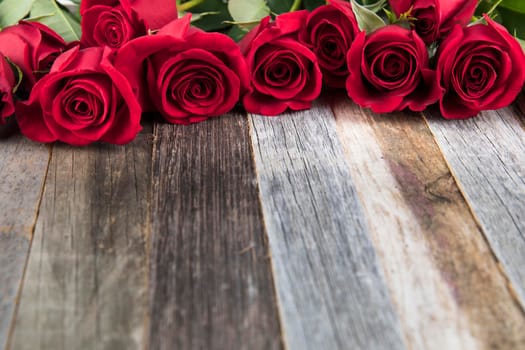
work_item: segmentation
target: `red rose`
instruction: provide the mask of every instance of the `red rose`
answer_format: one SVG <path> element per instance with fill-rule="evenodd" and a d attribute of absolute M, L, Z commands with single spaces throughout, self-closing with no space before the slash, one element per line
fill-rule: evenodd
<path fill-rule="evenodd" d="M 8 117 L 14 114 L 14 105 L 12 91 L 15 85 L 15 77 L 12 70 L 10 65 L 2 54 L 0 52 L 0 125 L 3 125 Z"/>
<path fill-rule="evenodd" d="M 140 20 L 136 12 L 130 8 L 127 9 L 120 5 L 115 7 L 100 5 L 95 5 L 83 12 L 82 21 L 82 35 L 81 42 L 83 46 L 108 46 L 112 48 L 118 48 L 132 39 L 147 34 L 146 26 L 144 22 Z"/>
<path fill-rule="evenodd" d="M 519 43 L 512 37 L 504 27 L 485 17 L 487 25 L 479 24 L 464 28 L 457 26 L 446 40 L 442 43 L 438 53 L 437 79 L 444 93 L 440 103 L 441 110 L 443 117 L 451 119 L 461 119 L 474 116 L 483 110 L 498 109 L 509 105 L 518 95 L 525 81 L 525 58 Z"/>
<path fill-rule="evenodd" d="M 11 26 L 0 31 L 0 51 L 22 70 L 23 74 L 23 79 L 21 87 L 25 92 L 29 92 L 34 84 L 49 70 L 54 61 L 62 52 L 66 48 L 66 44 L 61 37 L 45 25 L 35 22 L 26 22 L 22 21 L 17 25 Z"/>
<path fill-rule="evenodd" d="M 245 108 L 248 112 L 266 115 L 277 115 L 282 113 L 288 108 L 296 110 L 310 109 L 312 101 L 319 96 L 322 85 L 322 75 L 315 54 L 306 46 L 298 41 L 298 33 L 306 25 L 307 11 L 303 10 L 279 15 L 273 23 L 268 16 L 240 42 L 241 51 L 245 54 L 251 75 L 252 91 L 246 94 L 243 100 Z"/>
<path fill-rule="evenodd" d="M 143 106 L 149 111 L 158 110 L 169 123 L 186 124 L 205 120 L 209 117 L 218 116 L 231 110 L 248 87 L 248 72 L 245 61 L 237 45 L 231 38 L 219 33 L 207 33 L 190 27 L 190 15 L 180 20 L 176 20 L 161 29 L 157 34 L 138 38 L 131 41 L 118 52 L 116 64 L 130 80 L 134 89 L 139 93 Z"/>
<path fill-rule="evenodd" d="M 436 72 L 429 68 L 429 59 L 425 43 L 415 32 L 396 25 L 389 25 L 375 31 L 367 37 L 363 31 L 358 35 L 348 53 L 347 61 L 350 73 L 346 85 L 348 94 L 355 102 L 364 107 L 370 107 L 375 113 L 385 113 L 402 110 L 408 108 L 414 111 L 422 111 L 429 105 L 437 101 L 440 96 L 440 90 L 436 83 Z"/>
<path fill-rule="evenodd" d="M 340 88 L 345 86 L 346 79 L 348 75 L 348 70 L 346 62 L 346 55 L 355 37 L 360 31 L 350 3 L 339 0 L 332 0 L 328 5 L 322 6 L 311 12 L 307 19 L 306 24 L 300 35 L 301 41 L 312 47 L 317 57 L 323 76 L 324 81 L 328 87 Z"/>
<path fill-rule="evenodd" d="M 467 25 L 473 17 L 478 0 L 388 0 L 396 16 L 410 11 L 410 16 L 417 18 L 413 23 L 418 33 L 423 39 L 428 44 L 447 36 L 456 24 L 463 26 Z"/>
<path fill-rule="evenodd" d="M 178 14 L 175 0 L 82 0 L 80 7 L 80 12 L 83 17 L 90 8 L 100 5 L 111 7 L 116 7 L 121 6 L 127 13 L 131 9 L 136 12 L 139 19 L 144 21 L 148 29 L 152 29 L 155 30 L 160 28 L 173 20 L 178 18 Z"/>
<path fill-rule="evenodd" d="M 116 144 L 124 144 L 132 141 L 140 130 L 141 108 L 125 76 L 113 66 L 110 54 L 112 49 L 95 47 L 82 50 L 77 47 L 62 54 L 53 65 L 50 73 L 43 78 L 35 85 L 28 101 L 16 103 L 16 115 L 22 133 L 32 140 L 44 142 L 62 141 L 72 145 L 82 146 L 98 141 Z"/>

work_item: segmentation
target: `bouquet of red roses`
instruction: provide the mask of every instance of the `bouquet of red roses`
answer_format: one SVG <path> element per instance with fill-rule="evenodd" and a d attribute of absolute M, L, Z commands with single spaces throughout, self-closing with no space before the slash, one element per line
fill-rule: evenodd
<path fill-rule="evenodd" d="M 291 110 L 308 109 L 323 89 L 344 89 L 353 101 L 378 113 L 385 113 L 403 110 L 422 111 L 437 102 L 444 117 L 453 119 L 473 117 L 483 110 L 501 108 L 510 104 L 522 89 L 525 79 L 525 56 L 516 35 L 525 35 L 523 28 L 514 25 L 512 35 L 501 23 L 501 16 L 511 22 L 525 10 L 489 0 L 381 0 L 375 3 L 337 0 L 323 1 L 231 0 L 226 4 L 219 0 L 191 0 L 177 3 L 173 0 L 94 0 L 74 1 L 35 0 L 25 7 L 2 0 L 0 17 L 0 91 L 0 124 L 15 119 L 23 135 L 40 142 L 62 141 L 74 145 L 84 145 L 98 141 L 119 144 L 131 142 L 139 132 L 143 112 L 158 112 L 167 122 L 181 124 L 200 122 L 226 113 L 240 104 L 249 112 L 272 116 Z"/>

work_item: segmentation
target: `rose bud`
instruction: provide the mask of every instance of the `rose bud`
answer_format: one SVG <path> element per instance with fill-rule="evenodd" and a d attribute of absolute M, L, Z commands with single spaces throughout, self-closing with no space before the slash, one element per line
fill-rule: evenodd
<path fill-rule="evenodd" d="M 190 28 L 190 14 L 182 19 L 174 21 L 162 28 L 154 35 L 134 39 L 120 49 L 117 55 L 116 64 L 130 80 L 133 87 L 138 94 L 146 111 L 158 111 L 169 123 L 186 124 L 198 122 L 229 112 L 248 88 L 248 70 L 244 59 L 236 43 L 226 35 L 218 33 L 207 33 L 195 28 Z"/>
<path fill-rule="evenodd" d="M 429 68 L 429 59 L 425 43 L 415 32 L 396 25 L 390 25 L 379 29 L 368 36 L 363 32 L 358 35 L 348 53 L 347 60 L 350 74 L 347 80 L 346 86 L 348 94 L 356 103 L 363 107 L 370 107 L 375 113 L 385 113 L 399 111 L 408 108 L 413 111 L 421 111 L 440 98 L 440 90 L 436 83 L 436 72 Z"/>
<path fill-rule="evenodd" d="M 112 65 L 111 49 L 96 47 L 80 50 L 78 46 L 63 53 L 54 63 L 49 74 L 36 83 L 28 101 L 16 103 L 16 115 L 21 132 L 30 139 L 41 142 L 61 141 L 72 145 L 81 146 L 100 141 L 115 144 L 127 144 L 135 138 L 140 129 L 141 108 L 125 76 Z"/>
<path fill-rule="evenodd" d="M 483 24 L 478 24 L 465 28 L 456 26 L 450 36 L 442 43 L 438 53 L 437 78 L 443 91 L 443 95 L 440 102 L 441 112 L 445 118 L 454 119 L 462 119 L 474 116 L 483 110 L 499 109 L 508 105 L 513 102 L 521 90 L 525 80 L 525 58 L 520 45 L 515 38 L 510 35 L 506 29 L 486 16 L 487 25 Z"/>
<path fill-rule="evenodd" d="M 66 49 L 66 44 L 62 38 L 56 33 L 45 25 L 35 22 L 30 22 L 20 21 L 19 24 L 3 29 L 0 33 L 0 53 L 7 57 L 20 68 L 23 74 L 23 79 L 20 88 L 23 92 L 28 93 L 36 82 L 48 72 L 55 59 Z"/>
<path fill-rule="evenodd" d="M 3 55 L 0 52 L 0 125 L 4 125 L 8 117 L 14 114 L 15 110 L 12 92 L 15 85 L 15 77 L 13 73 L 12 69 L 10 65 Z"/>
<path fill-rule="evenodd" d="M 125 9 L 124 7 L 119 5 L 115 7 L 99 5 L 91 7 L 83 13 L 82 20 L 82 35 L 81 42 L 84 47 L 95 46 L 108 46 L 112 48 L 119 48 L 125 43 L 136 37 L 142 36 L 147 34 L 146 26 L 144 22 L 139 19 L 135 11 L 130 8 Z"/>
<path fill-rule="evenodd" d="M 178 18 L 178 14 L 175 0 L 82 0 L 80 6 L 80 15 L 85 16 L 86 12 L 95 6 L 119 7 L 123 8 L 130 18 L 131 22 L 129 23 L 136 23 L 130 14 L 130 10 L 132 10 L 136 13 L 139 20 L 144 21 L 147 30 L 151 29 L 156 30 L 167 24 L 173 20 Z"/>
<path fill-rule="evenodd" d="M 309 14 L 304 28 L 300 33 L 300 38 L 302 42 L 307 44 L 316 54 L 323 76 L 323 80 L 327 86 L 335 88 L 344 88 L 348 74 L 348 70 L 346 62 L 346 55 L 355 37 L 360 31 L 350 3 L 339 0 L 333 0 L 327 5 L 319 7 Z"/>
<path fill-rule="evenodd" d="M 427 44 L 446 37 L 457 23 L 462 26 L 467 25 L 473 17 L 478 0 L 388 0 L 394 13 L 399 16 L 410 11 L 410 16 L 416 19 L 413 23 L 417 32 L 425 42 Z"/>
<path fill-rule="evenodd" d="M 315 54 L 305 45 L 298 40 L 298 33 L 305 26 L 308 12 L 304 10 L 279 15 L 273 23 L 268 16 L 244 38 L 239 44 L 243 53 L 246 57 L 251 76 L 252 91 L 246 94 L 243 100 L 245 108 L 249 112 L 271 116 L 281 114 L 288 108 L 296 110 L 310 109 L 312 101 L 319 96 L 322 85 L 322 75 Z"/>

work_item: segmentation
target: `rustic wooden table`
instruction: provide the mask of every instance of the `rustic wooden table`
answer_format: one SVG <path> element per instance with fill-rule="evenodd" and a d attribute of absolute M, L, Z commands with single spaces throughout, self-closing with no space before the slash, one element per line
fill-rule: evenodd
<path fill-rule="evenodd" d="M 525 349 L 525 97 L 510 107 L 464 121 L 444 121 L 433 113 L 376 116 L 359 108 L 340 96 L 332 96 L 315 105 L 313 110 L 271 118 L 236 113 L 203 123 L 186 127 L 163 124 L 148 125 L 134 143 L 124 147 L 102 145 L 80 148 L 36 144 L 15 136 L 0 142 L 0 347 L 12 350 L 173 349 Z"/>

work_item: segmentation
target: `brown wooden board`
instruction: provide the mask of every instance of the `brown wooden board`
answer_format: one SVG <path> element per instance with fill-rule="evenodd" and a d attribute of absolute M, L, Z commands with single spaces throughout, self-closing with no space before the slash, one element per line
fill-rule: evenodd
<path fill-rule="evenodd" d="M 125 350 L 143 349 L 145 338 L 144 322 L 147 309 L 147 242 L 151 159 L 152 150 L 151 129 L 147 129 L 132 144 L 125 146 L 96 145 L 84 148 L 76 148 L 60 145 L 54 147 L 20 301 L 9 349 L 14 350 L 100 349 Z"/>
<path fill-rule="evenodd" d="M 6 139 L 0 139 L 0 349 L 3 349 L 6 344 L 25 268 L 43 186 L 50 155 L 50 147 L 45 145 L 39 145 L 24 139 L 20 135 Z"/>
<path fill-rule="evenodd" d="M 229 114 L 217 119 L 190 126 L 157 125 L 155 131 L 157 145 L 154 156 L 152 271 L 150 338 L 150 349 L 160 350 L 165 349 L 280 349 L 282 342 L 263 223 L 257 192 L 255 170 L 253 165 L 246 117 L 239 114 Z"/>
<path fill-rule="evenodd" d="M 456 183 L 426 123 L 420 115 L 404 113 L 378 115 L 362 109 L 344 98 L 337 98 L 332 101 L 341 140 L 345 148 L 348 163 L 367 217 L 372 238 L 382 262 L 383 269 L 403 327 L 405 336 L 412 349 L 525 349 L 525 315 L 507 285 L 508 281 L 502 272 Z"/>
<path fill-rule="evenodd" d="M 477 117 L 466 120 L 445 121 L 441 119 L 436 111 L 425 113 L 430 127 L 460 187 L 495 254 L 511 281 L 511 286 L 523 306 L 525 306 L 525 132 L 523 116 L 518 114 L 514 105 L 500 110 L 483 112 Z"/>

